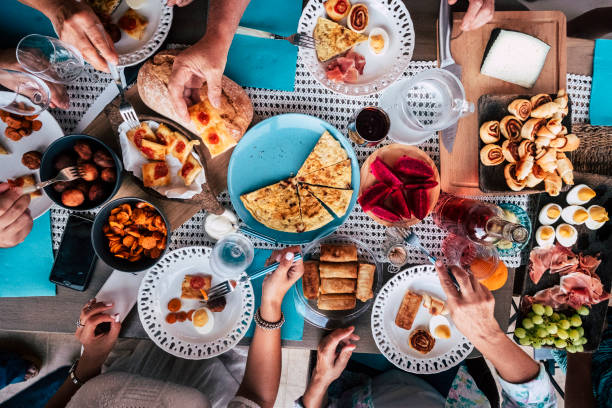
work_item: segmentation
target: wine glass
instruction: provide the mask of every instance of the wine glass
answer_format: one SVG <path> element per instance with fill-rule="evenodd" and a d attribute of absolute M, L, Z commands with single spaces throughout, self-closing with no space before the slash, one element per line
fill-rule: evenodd
<path fill-rule="evenodd" d="M 48 108 L 51 97 L 49 87 L 42 80 L 31 74 L 19 71 L 4 69 L 0 69 L 0 109 L 16 114 L 25 116 L 36 115 Z"/>
<path fill-rule="evenodd" d="M 219 275 L 224 278 L 230 279 L 238 277 L 240 273 L 244 271 L 249 267 L 253 260 L 254 254 L 254 248 L 252 242 L 242 235 L 236 233 L 232 233 L 225 236 L 218 241 L 214 247 L 211 255 L 210 262 L 211 268 Z"/>
<path fill-rule="evenodd" d="M 58 39 L 38 34 L 30 34 L 20 40 L 17 47 L 16 54 L 17 59 L 21 66 L 31 73 L 45 80 L 62 84 L 69 84 L 81 75 L 84 68 L 84 61 L 82 56 L 78 50 L 72 46 Z"/>

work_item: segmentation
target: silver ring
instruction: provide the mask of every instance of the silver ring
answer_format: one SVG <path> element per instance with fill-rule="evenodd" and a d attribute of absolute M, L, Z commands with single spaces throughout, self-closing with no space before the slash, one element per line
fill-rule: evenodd
<path fill-rule="evenodd" d="M 85 325 L 81 323 L 80 317 L 76 322 L 77 329 L 79 327 L 85 327 Z"/>

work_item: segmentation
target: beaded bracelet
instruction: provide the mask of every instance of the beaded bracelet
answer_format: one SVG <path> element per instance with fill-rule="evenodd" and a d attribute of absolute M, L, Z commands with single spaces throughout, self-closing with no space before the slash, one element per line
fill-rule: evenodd
<path fill-rule="evenodd" d="M 280 329 L 283 325 L 285 321 L 284 315 L 281 311 L 281 318 L 279 321 L 275 322 L 269 322 L 265 320 L 261 317 L 260 309 L 258 309 L 254 317 L 255 322 L 257 326 L 265 330 L 273 330 Z"/>

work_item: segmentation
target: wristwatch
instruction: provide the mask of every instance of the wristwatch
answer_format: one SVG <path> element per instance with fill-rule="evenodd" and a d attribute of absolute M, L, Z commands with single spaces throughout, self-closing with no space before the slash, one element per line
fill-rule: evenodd
<path fill-rule="evenodd" d="M 76 376 L 75 371 L 76 370 L 79 360 L 78 358 L 72 365 L 69 370 L 69 377 L 72 383 L 78 386 L 81 386 L 86 382 L 81 380 Z"/>

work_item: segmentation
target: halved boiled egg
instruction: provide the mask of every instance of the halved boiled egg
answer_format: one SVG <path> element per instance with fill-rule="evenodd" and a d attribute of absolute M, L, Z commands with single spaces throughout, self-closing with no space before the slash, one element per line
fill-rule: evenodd
<path fill-rule="evenodd" d="M 430 333 L 435 337 L 439 339 L 447 339 L 451 337 L 451 331 L 450 324 L 447 318 L 441 315 L 437 315 L 430 318 L 429 329 Z"/>
<path fill-rule="evenodd" d="M 535 236 L 537 243 L 540 247 L 548 247 L 553 245 L 555 240 L 555 231 L 553 227 L 548 225 L 544 225 L 539 227 L 536 231 L 536 235 Z"/>
<path fill-rule="evenodd" d="M 569 205 L 582 205 L 586 203 L 596 196 L 595 191 L 588 186 L 584 184 L 579 184 L 574 187 L 567 193 L 566 200 Z"/>
<path fill-rule="evenodd" d="M 389 37 L 387 33 L 384 29 L 378 27 L 371 30 L 369 35 L 368 42 L 369 49 L 373 54 L 378 55 L 384 55 L 389 47 Z"/>
<path fill-rule="evenodd" d="M 568 224 L 563 223 L 556 227 L 556 239 L 562 246 L 569 247 L 573 246 L 577 241 L 578 234 L 576 228 Z"/>
<path fill-rule="evenodd" d="M 562 219 L 567 223 L 574 225 L 580 225 L 586 222 L 589 217 L 589 215 L 587 211 L 584 207 L 575 205 L 570 205 L 562 210 L 561 215 Z"/>
<path fill-rule="evenodd" d="M 214 327 L 214 316 L 212 312 L 207 307 L 203 307 L 198 309 L 193 313 L 192 318 L 192 323 L 197 332 L 201 334 L 207 334 L 211 332 Z"/>
<path fill-rule="evenodd" d="M 609 219 L 607 211 L 604 207 L 597 205 L 593 205 L 588 208 L 589 217 L 585 223 L 586 227 L 592 230 L 600 229 Z"/>
<path fill-rule="evenodd" d="M 558 220 L 561 215 L 561 211 L 562 211 L 561 207 L 557 204 L 553 203 L 549 203 L 542 208 L 539 214 L 539 222 L 543 225 L 549 225 L 553 224 Z"/>

